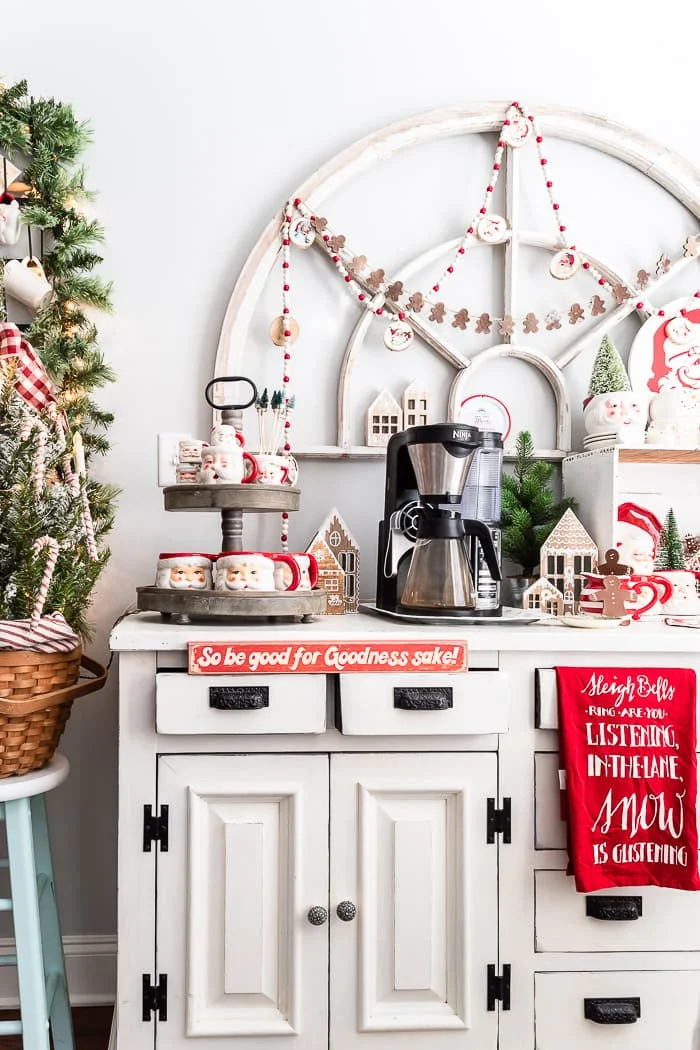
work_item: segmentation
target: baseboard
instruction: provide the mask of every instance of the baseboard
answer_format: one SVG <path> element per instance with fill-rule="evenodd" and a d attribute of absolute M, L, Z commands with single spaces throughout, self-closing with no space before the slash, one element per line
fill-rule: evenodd
<path fill-rule="evenodd" d="M 71 1003 L 75 1006 L 101 1005 L 114 1003 L 116 990 L 117 936 L 97 935 L 68 935 L 63 938 L 66 967 Z M 15 967 L 1 966 L 0 971 L 0 1009 L 11 1009 L 19 1004 Z M 14 952 L 14 940 L 10 938 L 0 938 L 0 954 L 10 954 Z"/>

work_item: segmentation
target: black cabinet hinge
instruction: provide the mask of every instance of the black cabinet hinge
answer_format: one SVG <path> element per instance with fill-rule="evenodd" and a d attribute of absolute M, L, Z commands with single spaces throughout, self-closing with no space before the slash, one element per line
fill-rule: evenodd
<path fill-rule="evenodd" d="M 143 838 L 143 852 L 151 852 L 153 842 L 159 842 L 161 852 L 167 852 L 169 839 L 169 807 L 165 805 L 161 806 L 159 815 L 153 813 L 151 805 L 144 805 Z"/>
<path fill-rule="evenodd" d="M 496 968 L 494 964 L 487 964 L 487 1011 L 494 1011 L 496 1007 L 496 1001 L 500 1002 L 502 1011 L 509 1011 L 511 1007 L 511 964 L 504 964 L 502 976 L 496 976 Z"/>
<path fill-rule="evenodd" d="M 494 844 L 496 834 L 502 834 L 504 844 L 511 844 L 511 798 L 506 796 L 503 800 L 503 809 L 496 808 L 496 800 L 493 798 L 487 798 L 487 844 Z"/>
<path fill-rule="evenodd" d="M 142 974 L 142 1021 L 146 1022 L 151 1021 L 154 1013 L 159 1021 L 167 1021 L 168 994 L 167 990 L 168 974 L 158 974 L 158 982 L 155 986 L 150 983 L 150 974 Z"/>

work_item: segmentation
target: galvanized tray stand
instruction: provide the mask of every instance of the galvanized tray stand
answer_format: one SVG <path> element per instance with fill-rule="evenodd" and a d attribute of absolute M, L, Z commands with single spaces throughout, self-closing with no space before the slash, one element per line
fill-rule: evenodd
<path fill-rule="evenodd" d="M 326 612 L 326 592 L 319 588 L 309 591 L 288 591 L 227 593 L 223 591 L 178 591 L 152 586 L 137 587 L 137 606 L 139 610 L 160 612 L 163 618 L 185 624 L 198 617 L 292 619 L 310 623 L 314 615 Z M 188 484 L 168 486 L 163 489 L 164 503 L 166 511 L 189 512 L 217 512 L 221 513 L 222 551 L 243 551 L 243 516 L 245 512 L 289 512 L 299 510 L 300 488 L 280 485 L 218 483 L 209 485 Z M 213 408 L 221 410 L 221 422 L 241 428 L 243 406 L 218 406 L 209 399 L 209 390 L 217 383 L 239 380 L 245 377 L 223 377 L 210 381 L 205 392 L 206 399 Z"/>

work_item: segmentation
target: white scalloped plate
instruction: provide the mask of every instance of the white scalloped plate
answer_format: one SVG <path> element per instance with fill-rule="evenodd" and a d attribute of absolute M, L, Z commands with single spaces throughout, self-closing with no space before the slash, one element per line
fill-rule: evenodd
<path fill-rule="evenodd" d="M 565 615 L 558 618 L 560 623 L 567 627 L 593 629 L 609 629 L 620 626 L 626 626 L 630 624 L 631 620 L 629 616 L 617 619 L 609 618 L 605 618 L 601 616 L 600 615 Z"/>

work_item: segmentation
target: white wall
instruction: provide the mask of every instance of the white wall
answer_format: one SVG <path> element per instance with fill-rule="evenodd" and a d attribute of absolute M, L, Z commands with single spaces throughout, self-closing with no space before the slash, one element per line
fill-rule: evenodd
<path fill-rule="evenodd" d="M 100 399 L 116 414 L 111 455 L 98 472 L 123 488 L 112 546 L 114 558 L 96 593 L 94 655 L 106 660 L 109 627 L 134 601 L 136 585 L 151 582 L 155 555 L 188 535 L 181 516 L 165 515 L 155 480 L 155 433 L 181 430 L 203 435 L 209 423 L 201 393 L 211 374 L 220 324 L 233 282 L 256 237 L 289 192 L 320 164 L 351 141 L 398 118 L 438 106 L 495 98 L 519 98 L 598 111 L 664 142 L 700 164 L 696 109 L 698 16 L 681 0 L 607 4 L 604 9 L 550 2 L 487 4 L 390 0 L 358 6 L 320 0 L 260 0 L 256 3 L 170 0 L 35 0 L 5 24 L 1 75 L 7 83 L 26 76 L 34 93 L 69 101 L 94 128 L 95 142 L 88 155 L 89 185 L 100 192 L 98 210 L 108 232 L 103 274 L 115 281 L 115 315 L 101 322 L 102 344 L 120 379 Z M 52 814 L 64 928 L 69 934 L 107 934 L 115 928 L 116 676 L 106 690 L 77 703 L 63 745 L 72 762 L 72 777 L 53 803 Z M 303 521 L 291 535 L 298 543 L 342 488 L 357 494 L 354 512 L 369 571 L 382 482 L 380 464 L 314 464 L 305 472 Z M 201 522 L 200 540 L 217 548 L 217 522 Z"/>

